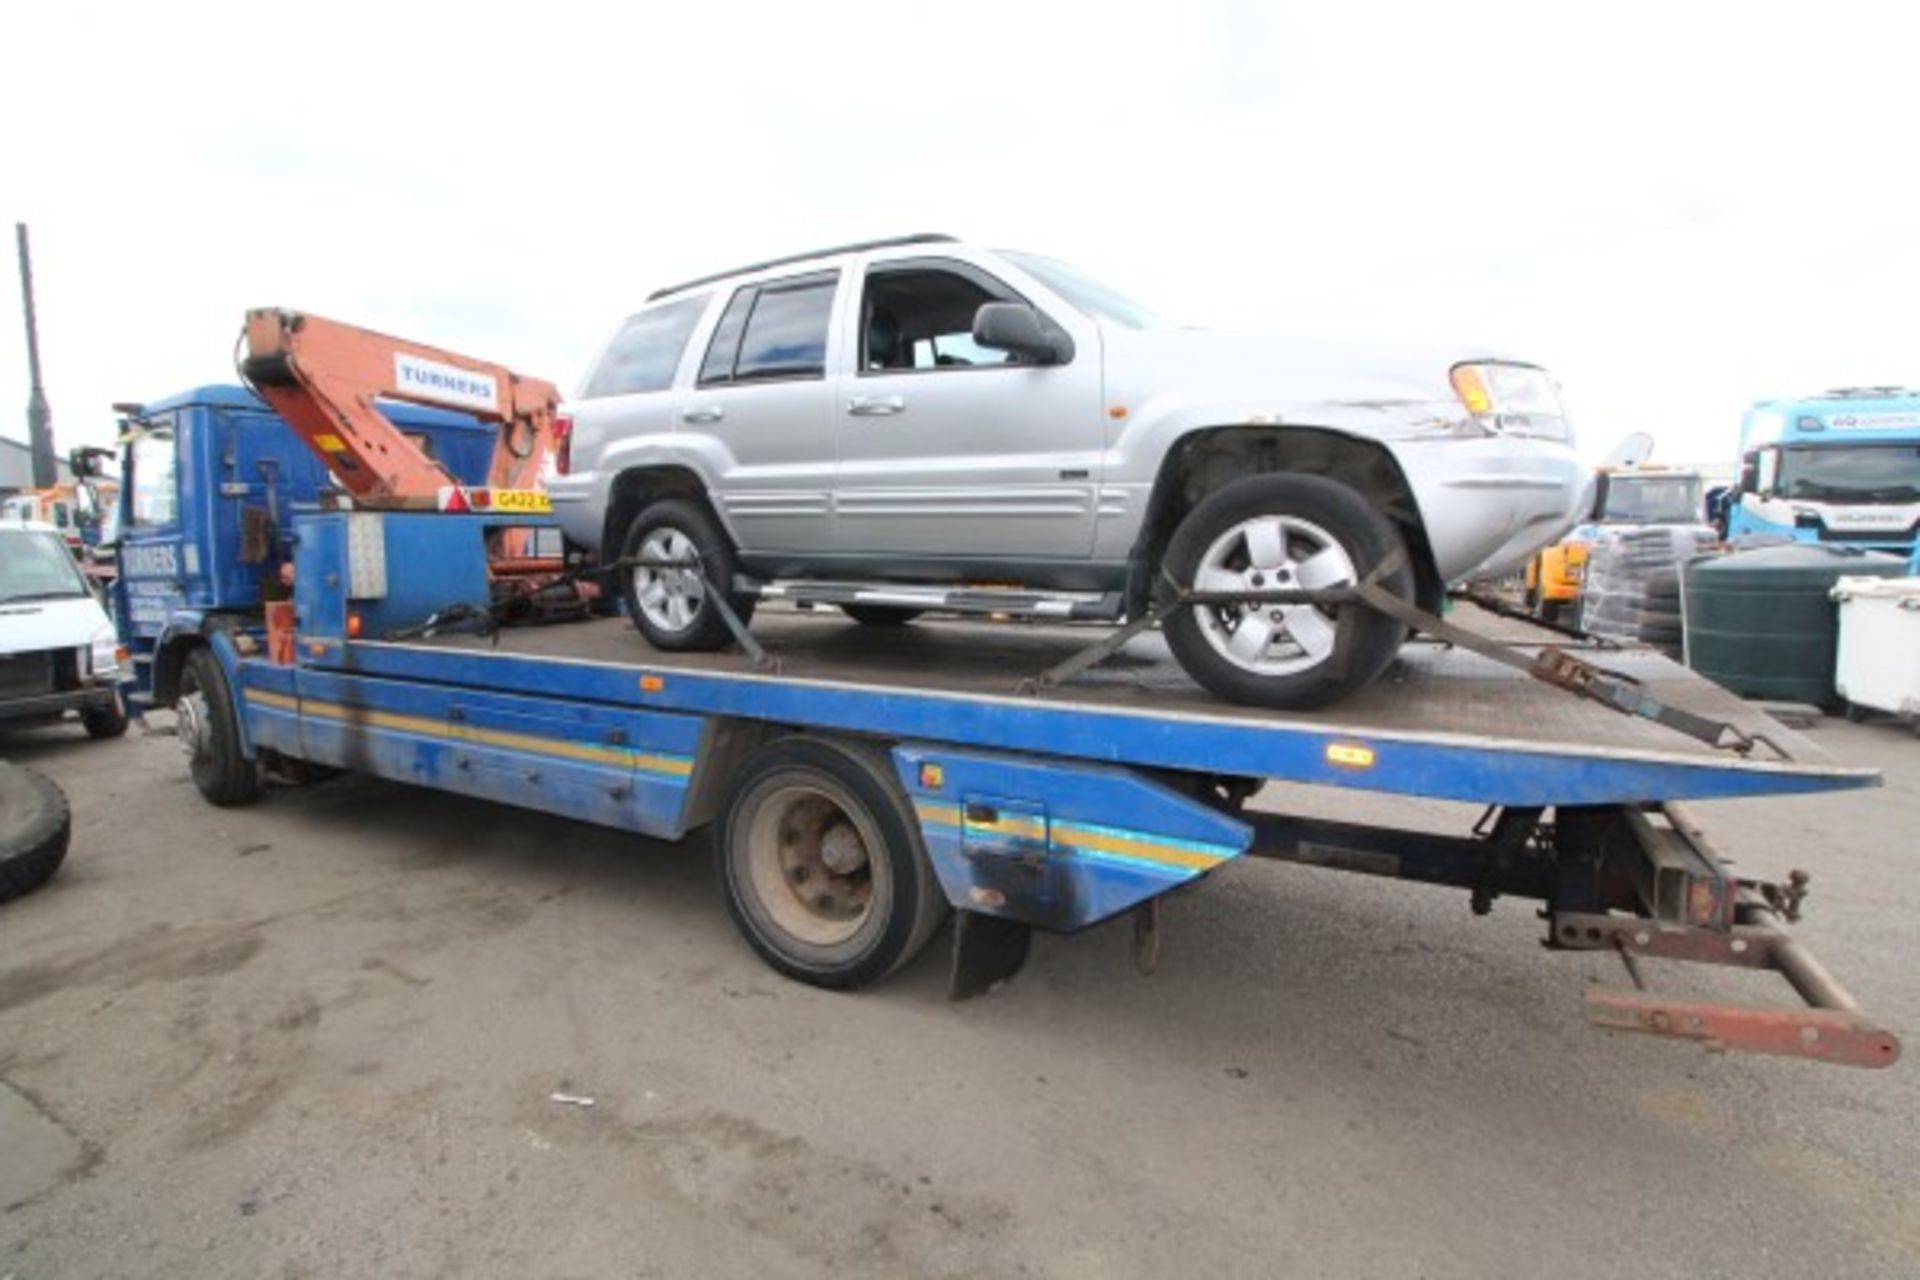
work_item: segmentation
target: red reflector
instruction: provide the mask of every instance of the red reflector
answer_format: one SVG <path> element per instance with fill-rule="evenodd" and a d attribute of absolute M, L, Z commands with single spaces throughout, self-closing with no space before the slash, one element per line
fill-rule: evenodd
<path fill-rule="evenodd" d="M 476 489 L 469 492 L 472 509 L 483 510 L 490 508 L 492 504 L 491 490 L 483 489 Z"/>
<path fill-rule="evenodd" d="M 469 509 L 465 494 L 461 488 L 455 486 L 443 490 L 440 508 L 443 512 L 454 513 L 466 513 Z"/>
<path fill-rule="evenodd" d="M 563 475 L 569 474 L 571 461 L 570 452 L 573 421 L 570 416 L 562 415 L 555 419 L 553 431 L 554 445 L 554 464 L 556 473 Z"/>

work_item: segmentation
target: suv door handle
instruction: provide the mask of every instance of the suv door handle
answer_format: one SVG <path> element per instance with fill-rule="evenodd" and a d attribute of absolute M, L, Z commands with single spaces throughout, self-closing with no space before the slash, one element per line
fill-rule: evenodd
<path fill-rule="evenodd" d="M 718 405 L 706 405 L 683 410 L 681 416 L 684 421 L 690 423 L 711 423 L 721 421 L 725 416 L 725 407 Z"/>
<path fill-rule="evenodd" d="M 853 396 L 848 403 L 848 409 L 851 414 L 863 416 L 887 416 L 902 413 L 906 407 L 904 398 L 900 396 Z"/>

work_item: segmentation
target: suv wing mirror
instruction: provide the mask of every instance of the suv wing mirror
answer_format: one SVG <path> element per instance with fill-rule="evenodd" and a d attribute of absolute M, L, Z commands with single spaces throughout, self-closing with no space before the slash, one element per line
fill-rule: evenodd
<path fill-rule="evenodd" d="M 972 339 L 978 346 L 1006 351 L 1038 365 L 1065 364 L 1074 356 L 1074 344 L 1069 333 L 1027 303 L 992 302 L 982 305 L 975 314 Z"/>

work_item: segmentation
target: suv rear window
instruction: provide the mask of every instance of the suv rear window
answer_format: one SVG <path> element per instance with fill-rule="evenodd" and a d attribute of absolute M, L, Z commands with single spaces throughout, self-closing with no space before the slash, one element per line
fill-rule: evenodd
<path fill-rule="evenodd" d="M 669 389 L 685 347 L 707 303 L 709 295 L 698 295 L 645 310 L 630 318 L 606 351 L 583 393 L 586 399 Z"/>
<path fill-rule="evenodd" d="M 733 298 L 716 329 L 700 373 L 702 385 L 739 380 L 820 377 L 824 375 L 827 334 L 838 272 L 829 272 L 742 288 Z"/>

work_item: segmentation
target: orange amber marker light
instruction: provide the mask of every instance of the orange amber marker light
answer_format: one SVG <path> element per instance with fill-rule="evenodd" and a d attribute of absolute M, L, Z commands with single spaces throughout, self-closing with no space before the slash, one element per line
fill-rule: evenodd
<path fill-rule="evenodd" d="M 640 676 L 640 688 L 643 693 L 658 693 L 664 690 L 665 684 L 664 677 L 649 674 Z"/>
<path fill-rule="evenodd" d="M 941 765 L 934 763 L 924 763 L 920 766 L 919 775 L 919 782 L 922 790 L 933 791 L 939 790 L 944 785 L 944 771 Z"/>
<path fill-rule="evenodd" d="M 1375 752 L 1371 748 L 1361 744 L 1347 743 L 1329 743 L 1325 750 L 1325 758 L 1329 764 L 1351 768 L 1371 768 L 1376 760 Z"/>
<path fill-rule="evenodd" d="M 1477 416 L 1492 414 L 1494 407 L 1493 399 L 1483 377 L 1477 369 L 1469 365 L 1454 366 L 1450 373 L 1451 382 L 1458 396 L 1471 413 Z"/>
<path fill-rule="evenodd" d="M 362 629 L 362 620 L 360 615 L 350 613 L 347 618 L 346 632 L 349 639 L 356 639 L 360 637 Z"/>
<path fill-rule="evenodd" d="M 1128 414 L 1128 409 L 1122 405 L 1113 405 L 1108 410 L 1108 416 L 1115 420 L 1120 420 L 1125 418 Z"/>

